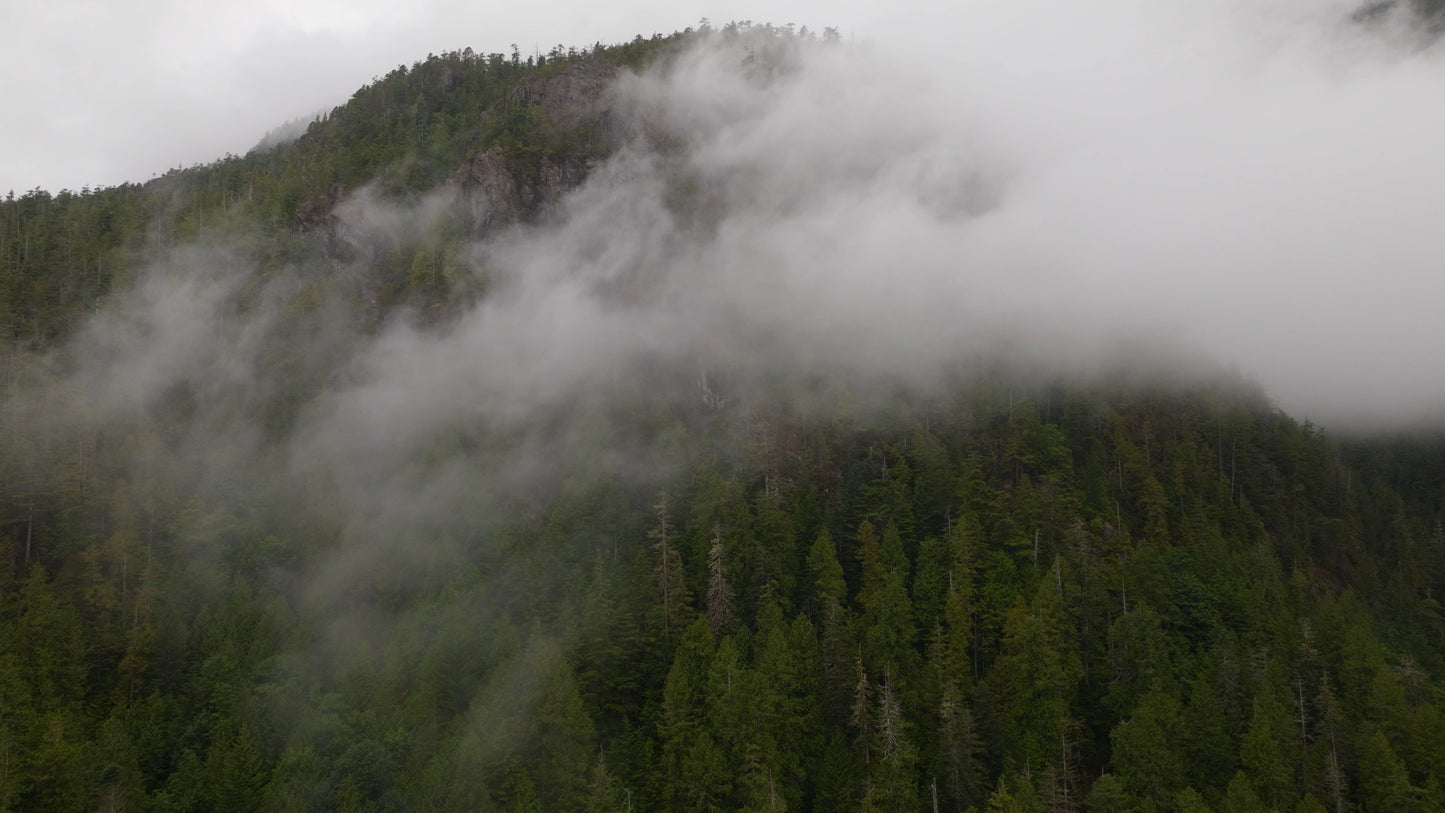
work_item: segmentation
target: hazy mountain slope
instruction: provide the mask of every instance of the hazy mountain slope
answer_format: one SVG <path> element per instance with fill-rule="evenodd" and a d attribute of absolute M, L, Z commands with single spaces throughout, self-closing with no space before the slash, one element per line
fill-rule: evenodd
<path fill-rule="evenodd" d="M 940 235 L 972 235 L 1017 187 L 904 111 L 916 98 L 864 80 L 879 64 L 792 30 L 732 26 L 527 62 L 502 55 L 443 54 L 378 79 L 290 144 L 114 190 L 24 196 L 0 206 L 4 345 L 0 384 L 0 809 L 315 810 L 907 810 L 1430 810 L 1445 807 L 1445 627 L 1437 597 L 1445 587 L 1441 449 L 1418 439 L 1337 438 L 1277 410 L 1257 388 L 1171 351 L 1110 344 L 1089 320 L 1049 323 L 1052 305 L 997 328 L 986 313 L 1049 297 L 1034 288 L 984 298 L 983 266 L 928 249 Z M 950 268 L 981 294 L 960 312 Z"/>

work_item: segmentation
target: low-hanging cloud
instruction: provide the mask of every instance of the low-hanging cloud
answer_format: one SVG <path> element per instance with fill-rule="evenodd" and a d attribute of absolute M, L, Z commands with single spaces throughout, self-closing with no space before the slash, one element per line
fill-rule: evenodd
<path fill-rule="evenodd" d="M 395 392 L 425 393 L 425 412 L 527 416 L 644 357 L 777 373 L 836 370 L 923 378 L 957 359 L 1003 351 L 1062 372 L 1110 364 L 1123 347 L 1173 347 L 1179 358 L 1201 357 L 1255 379 L 1290 413 L 1342 427 L 1437 419 L 1445 402 L 1445 377 L 1434 357 L 1444 347 L 1445 231 L 1445 166 L 1436 155 L 1445 138 L 1445 57 L 1395 16 L 1362 25 L 1347 4 L 1218 4 L 1183 11 L 1118 1 L 1081 9 L 1058 2 L 968 4 L 929 25 L 947 36 L 843 46 L 811 43 L 766 54 L 767 43 L 716 35 L 662 69 L 619 80 L 617 110 L 636 137 L 563 203 L 552 223 L 478 248 L 500 281 L 496 294 L 440 336 L 397 329 L 376 344 L 366 382 L 337 405 L 382 420 Z"/>
<path fill-rule="evenodd" d="M 1207 4 L 1182 10 L 1120 0 L 1082 6 L 1042 0 L 971 3 L 860 45 L 709 34 L 663 65 L 617 79 L 610 118 L 621 147 L 538 223 L 478 239 L 461 259 L 486 295 L 439 324 L 416 325 L 403 316 L 358 330 L 376 246 L 408 246 L 455 210 L 456 189 L 443 187 L 404 207 L 361 189 L 333 210 L 334 236 L 362 249 L 261 279 L 246 245 L 176 249 L 108 303 L 66 351 L 35 363 L 36 378 L 70 373 L 47 397 L 0 404 L 34 425 L 93 426 L 158 414 L 184 431 L 126 434 L 140 469 L 172 470 L 178 492 L 211 490 L 196 502 L 247 512 L 253 488 L 294 510 L 279 530 L 311 540 L 305 572 L 286 575 L 320 642 L 308 656 L 349 666 L 408 633 L 367 590 L 424 589 L 473 564 L 479 607 L 498 614 L 513 596 L 561 596 L 537 585 L 545 545 L 517 542 L 528 512 L 576 481 L 617 481 L 645 494 L 687 462 L 673 456 L 665 418 L 625 421 L 631 404 L 699 400 L 702 374 L 724 423 L 763 399 L 792 398 L 810 408 L 830 396 L 807 391 L 818 381 L 929 384 L 969 360 L 1005 358 L 1071 375 L 1149 354 L 1148 363 L 1233 366 L 1256 380 L 1289 412 L 1337 426 L 1379 426 L 1442 417 L 1445 280 L 1445 168 L 1437 157 L 1445 136 L 1445 54 L 1389 15 L 1363 26 L 1346 3 Z M 477 704 L 503 703 L 482 687 Z"/>
<path fill-rule="evenodd" d="M 328 270 L 276 275 L 257 289 L 243 247 L 176 250 L 100 313 L 70 352 L 75 371 L 63 390 L 90 424 L 147 411 L 168 393 L 183 393 L 184 443 L 152 458 L 193 472 L 232 470 L 238 457 L 262 456 L 269 488 L 283 482 L 338 530 L 341 552 L 314 589 L 323 603 L 385 560 L 444 561 L 530 495 L 551 493 L 565 476 L 660 481 L 676 462 L 656 437 L 607 430 L 609 402 L 699 397 L 699 376 L 735 412 L 757 398 L 829 403 L 810 387 L 838 374 L 858 383 L 927 383 L 971 360 L 1008 358 L 1058 374 L 1081 374 L 1147 353 L 1149 365 L 1229 365 L 1258 380 L 1290 413 L 1344 427 L 1440 418 L 1445 378 L 1433 356 L 1445 345 L 1442 323 L 1445 173 L 1435 155 L 1445 133 L 1442 52 L 1388 18 L 1369 27 L 1352 21 L 1349 7 L 1300 13 L 1296 3 L 1167 11 L 1121 0 L 1085 10 L 1045 1 L 1020 4 L 975 3 L 929 25 L 949 36 L 847 45 L 712 33 L 660 67 L 618 78 L 610 117 L 621 146 L 539 224 L 492 235 L 470 246 L 470 272 L 486 278 L 486 296 L 440 326 L 419 327 L 400 317 L 378 331 L 353 329 L 372 254 L 362 250 Z M 446 216 L 457 190 L 443 187 L 404 207 L 361 189 L 333 211 L 336 232 L 357 244 L 406 245 Z M 298 289 L 324 304 L 299 312 L 289 303 Z"/>

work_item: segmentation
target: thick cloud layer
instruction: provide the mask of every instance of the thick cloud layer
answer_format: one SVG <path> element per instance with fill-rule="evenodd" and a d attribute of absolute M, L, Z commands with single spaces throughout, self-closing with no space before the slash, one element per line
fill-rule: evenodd
<path fill-rule="evenodd" d="M 568 202 L 562 224 L 478 252 L 515 281 L 511 292 L 468 317 L 444 342 L 399 334 L 382 341 L 372 373 L 376 388 L 387 389 L 387 359 L 404 358 L 408 377 L 438 376 L 437 387 L 485 386 L 498 406 L 525 415 L 535 400 L 566 398 L 570 382 L 640 353 L 798 360 L 914 374 L 987 346 L 1002 346 L 1070 368 L 1097 365 L 1120 344 L 1171 345 L 1255 377 L 1289 412 L 1331 424 L 1369 426 L 1442 417 L 1445 377 L 1434 357 L 1443 348 L 1445 165 L 1437 156 L 1445 131 L 1445 57 L 1396 11 L 1361 24 L 1353 0 L 1202 3 L 1173 7 L 1128 0 L 1088 4 L 982 1 L 877 14 L 861 45 L 800 48 L 785 76 L 762 77 L 741 46 L 703 48 L 665 72 L 624 79 L 620 95 L 639 129 L 683 146 L 660 156 L 642 138 Z M 321 13 L 305 24 L 323 32 L 353 24 Z M 458 353 L 478 371 L 455 382 Z"/>
<path fill-rule="evenodd" d="M 335 407 L 401 428 L 417 414 L 524 418 L 646 358 L 780 375 L 838 370 L 919 379 L 963 358 L 1002 353 L 1061 372 L 1095 369 L 1138 349 L 1235 368 L 1258 381 L 1290 413 L 1341 427 L 1439 419 L 1445 412 L 1445 372 L 1435 358 L 1444 347 L 1445 165 L 1437 157 L 1445 136 L 1445 56 L 1387 18 L 1372 27 L 1352 22 L 1347 6 L 1296 14 L 1293 7 L 1161 10 L 1123 1 L 1084 9 L 1044 2 L 971 5 L 933 27 L 950 35 L 935 45 L 809 46 L 770 55 L 720 37 L 663 70 L 621 80 L 621 117 L 636 129 L 634 142 L 567 201 L 557 223 L 477 249 L 503 280 L 499 293 L 440 338 L 401 330 L 384 337 L 370 357 L 366 382 Z M 403 438 L 376 425 L 359 434 Z"/>
<path fill-rule="evenodd" d="M 1445 57 L 1392 19 L 1363 27 L 1342 7 L 1296 14 L 1294 5 L 1164 10 L 1122 0 L 1082 10 L 1060 3 L 977 3 L 927 24 L 941 39 L 853 45 L 714 36 L 665 66 L 619 79 L 613 116 L 625 145 L 544 223 L 472 245 L 472 271 L 488 278 L 488 297 L 442 329 L 418 329 L 401 320 L 378 334 L 353 334 L 341 304 L 288 313 L 297 287 L 323 302 L 366 274 L 365 259 L 325 277 L 273 278 L 258 298 L 245 246 L 175 250 L 131 291 L 115 296 L 69 354 L 79 362 L 49 411 L 95 425 L 164 408 L 190 423 L 157 465 L 183 463 L 198 483 L 232 470 L 273 438 L 261 469 L 330 513 L 366 563 L 400 548 L 441 556 L 442 542 L 500 517 L 504 503 L 573 464 L 592 467 L 574 477 L 666 472 L 669 451 L 649 438 L 612 436 L 609 448 L 575 449 L 609 434 L 592 430 L 617 398 L 698 399 L 700 378 L 734 410 L 780 396 L 805 409 L 834 398 L 815 384 L 842 376 L 865 399 L 870 384 L 927 384 L 971 361 L 1003 359 L 1072 376 L 1133 360 L 1187 374 L 1223 365 L 1257 379 L 1290 413 L 1342 428 L 1442 419 L 1445 373 L 1434 358 L 1444 346 L 1445 259 L 1445 170 L 1435 156 L 1445 136 Z M 381 233 L 401 245 L 446 216 L 454 190 L 441 189 L 404 208 L 361 191 L 336 209 L 343 231 Z M 283 402 L 293 418 L 253 415 Z"/>
<path fill-rule="evenodd" d="M 1445 114 L 1429 101 L 1445 89 L 1442 49 L 1425 47 L 1390 19 L 1370 28 L 1350 22 L 1350 6 L 1278 3 L 1259 8 L 1220 4 L 1190 11 L 1146 9 L 1130 2 L 1088 9 L 1048 9 L 1026 22 L 1015 7 L 992 6 L 992 14 L 959 25 L 958 64 L 950 100 L 1002 149 L 1017 172 L 1000 208 L 980 223 L 977 245 L 990 245 L 995 262 L 1014 263 L 1038 275 L 1039 297 L 1024 305 L 1036 316 L 1087 335 L 1103 329 L 1160 330 L 1259 379 L 1287 410 L 1330 422 L 1399 420 L 1442 415 L 1445 379 L 1433 359 L 1445 342 L 1437 308 L 1445 299 L 1445 234 L 1437 225 L 1445 204 L 1445 167 L 1433 154 L 1445 131 Z"/>
<path fill-rule="evenodd" d="M 970 361 L 999 359 L 1074 376 L 1137 359 L 1187 375 L 1220 364 L 1256 378 L 1288 412 L 1332 425 L 1377 427 L 1444 418 L 1445 278 L 1445 171 L 1437 154 L 1445 138 L 1445 55 L 1387 17 L 1371 27 L 1351 22 L 1348 5 L 1211 3 L 1183 10 L 1118 0 L 1082 6 L 1044 0 L 972 3 L 909 27 L 937 34 L 848 45 L 713 37 L 664 67 L 618 80 L 614 118 L 624 146 L 546 220 L 469 246 L 472 272 L 488 281 L 481 303 L 438 329 L 396 321 L 378 332 L 356 331 L 346 310 L 367 262 L 259 278 L 246 243 L 177 249 L 110 302 L 64 354 L 14 365 L 44 393 L 0 403 L 24 439 L 65 428 L 117 425 L 142 480 L 161 474 L 200 506 L 245 517 L 255 501 L 282 505 L 279 531 L 307 539 L 307 573 L 282 573 L 322 642 L 303 656 L 342 669 L 409 635 L 370 590 L 421 590 L 471 567 L 476 605 L 444 623 L 466 629 L 518 596 L 566 596 L 545 545 L 508 538 L 531 510 L 575 482 L 623 482 L 644 494 L 677 466 L 663 410 L 625 427 L 610 420 L 640 402 L 698 402 L 705 374 L 723 424 L 755 406 L 834 404 L 815 384 L 849 381 L 858 400 L 873 383 L 927 385 Z M 447 216 L 455 190 L 444 188 L 402 207 L 362 190 L 335 209 L 342 230 L 403 246 Z M 204 571 L 220 546 L 200 512 L 175 518 Z M 476 705 L 510 703 L 512 676 Z"/>

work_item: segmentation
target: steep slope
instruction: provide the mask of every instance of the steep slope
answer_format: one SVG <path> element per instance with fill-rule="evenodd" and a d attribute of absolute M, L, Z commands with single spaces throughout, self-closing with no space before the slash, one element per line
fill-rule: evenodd
<path fill-rule="evenodd" d="M 522 60 L 497 54 L 447 53 L 399 68 L 359 91 L 288 144 L 166 174 L 144 184 L 53 193 L 38 189 L 4 200 L 0 245 L 7 266 L 0 301 L 5 341 L 38 348 L 70 334 L 83 317 L 100 306 L 115 280 L 125 281 L 162 246 L 261 235 L 259 249 L 270 263 L 306 262 L 324 248 L 332 255 L 347 249 L 336 244 L 334 209 L 348 194 L 365 187 L 384 200 L 399 202 L 440 188 L 452 188 L 457 230 L 474 239 L 489 229 L 535 219 L 564 192 L 578 184 L 599 157 L 618 145 L 609 125 L 606 88 L 619 69 L 644 65 L 664 57 L 686 39 L 679 34 Z M 405 280 L 392 280 L 397 300 L 406 298 Z"/>
<path fill-rule="evenodd" d="M 678 160 L 690 131 L 669 119 L 720 113 L 654 104 L 648 77 L 701 40 L 718 46 L 680 72 L 726 63 L 725 113 L 746 121 L 795 66 L 799 48 L 840 47 L 785 28 L 733 26 L 534 60 L 449 53 L 388 74 L 287 145 L 111 190 L 25 196 L 3 204 L 4 334 L 0 443 L 0 809 L 315 810 L 969 810 L 1427 810 L 1444 808 L 1445 502 L 1440 445 L 1413 439 L 1343 439 L 1287 416 L 1235 376 L 1160 368 L 1129 355 L 1093 374 L 957 349 L 871 364 L 865 353 L 915 325 L 746 318 L 769 305 L 771 266 L 740 278 L 760 289 L 715 309 L 689 307 L 730 278 L 695 245 L 752 236 L 723 214 L 806 209 L 805 191 L 744 165 Z M 969 223 L 997 203 L 991 179 L 931 173 L 911 205 L 944 224 Z M 890 165 L 803 154 L 845 181 Z M 816 337 L 864 337 L 830 356 Z M 630 217 L 654 227 L 644 240 L 614 226 Z"/>

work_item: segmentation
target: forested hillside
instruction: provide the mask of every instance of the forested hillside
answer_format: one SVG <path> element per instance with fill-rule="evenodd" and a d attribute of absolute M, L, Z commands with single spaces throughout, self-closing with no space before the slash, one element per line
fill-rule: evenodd
<path fill-rule="evenodd" d="M 1445 449 L 1439 436 L 1340 436 L 1280 412 L 1259 389 L 1228 374 L 1169 372 L 1126 357 L 1088 375 L 964 351 L 919 373 L 912 359 L 875 366 L 756 330 L 736 341 L 694 334 L 665 315 L 725 279 L 691 246 L 730 235 L 734 207 L 801 205 L 793 194 L 699 170 L 683 121 L 711 123 L 709 109 L 660 114 L 651 80 L 704 44 L 744 87 L 770 90 L 797 68 L 799 49 L 846 50 L 834 35 L 743 24 L 544 55 L 448 53 L 395 69 L 285 143 L 120 188 L 13 195 L 0 204 L 0 811 L 445 810 L 1431 811 L 1445 809 Z M 935 210 L 964 220 L 993 205 L 987 185 L 971 179 Z M 665 224 L 655 242 L 577 223 L 605 215 Z M 844 328 L 883 343 L 910 327 L 880 320 Z M 747 323 L 730 309 L 695 333 Z M 660 277 L 653 265 L 684 266 L 696 277 Z M 645 174 L 645 199 L 615 192 Z"/>

